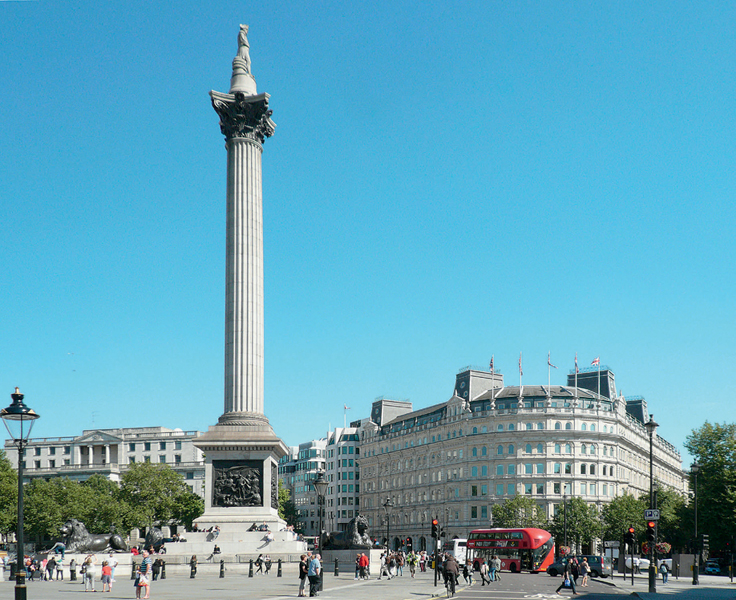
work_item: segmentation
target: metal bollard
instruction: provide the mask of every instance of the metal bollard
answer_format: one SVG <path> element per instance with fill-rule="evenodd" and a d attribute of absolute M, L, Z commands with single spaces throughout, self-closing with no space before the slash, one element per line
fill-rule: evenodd
<path fill-rule="evenodd" d="M 249 564 L 249 570 L 248 577 L 252 578 L 254 575 L 254 566 L 253 559 L 250 559 Z"/>
<path fill-rule="evenodd" d="M 321 569 L 319 574 L 318 591 L 323 591 L 324 579 L 324 569 Z"/>
<path fill-rule="evenodd" d="M 278 566 L 277 573 L 277 577 L 282 577 L 282 559 L 278 559 Z"/>
<path fill-rule="evenodd" d="M 161 564 L 161 580 L 166 579 L 166 565 L 165 561 L 162 561 Z"/>
<path fill-rule="evenodd" d="M 220 569 L 219 576 L 220 578 L 224 578 L 225 576 L 225 568 L 224 561 L 222 558 L 220 561 Z"/>
<path fill-rule="evenodd" d="M 11 582 L 14 578 L 15 580 L 15 576 L 17 569 L 17 564 L 16 562 L 12 562 L 11 564 L 10 562 L 10 578 Z"/>
<path fill-rule="evenodd" d="M 131 575 L 130 579 L 133 580 L 137 579 L 136 578 L 136 569 L 137 571 L 136 562 L 134 561 L 132 561 Z"/>
<path fill-rule="evenodd" d="M 334 575 L 335 577 L 339 576 L 339 562 L 338 558 L 335 558 L 334 561 Z"/>

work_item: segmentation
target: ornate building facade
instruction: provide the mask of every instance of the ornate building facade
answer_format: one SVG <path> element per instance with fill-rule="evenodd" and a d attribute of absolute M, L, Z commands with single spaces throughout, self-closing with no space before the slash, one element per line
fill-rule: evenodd
<path fill-rule="evenodd" d="M 625 492 L 638 496 L 649 491 L 649 434 L 643 423 L 648 419 L 646 403 L 642 398 L 628 399 L 616 394 L 614 374 L 606 368 L 581 373 L 577 379 L 571 373 L 567 386 L 504 386 L 502 375 L 468 367 L 457 374 L 454 395 L 446 402 L 416 411 L 409 409 L 387 421 L 374 418 L 383 412 L 382 399 L 373 403 L 372 419 L 360 425 L 360 512 L 368 518 L 374 532 L 383 532 L 389 518 L 392 548 L 408 539 L 414 549 L 430 548 L 430 520 L 437 515 L 449 536 L 465 537 L 473 529 L 492 526 L 491 506 L 521 494 L 533 498 L 551 519 L 566 495 L 579 497 L 599 508 Z M 677 448 L 655 433 L 653 440 L 654 479 L 661 484 L 683 493 L 688 489 Z"/>
<path fill-rule="evenodd" d="M 166 463 L 183 476 L 186 483 L 201 497 L 204 493 L 204 465 L 202 452 L 192 444 L 201 432 L 159 427 L 84 430 L 80 436 L 44 438 L 32 438 L 24 450 L 24 474 L 27 479 L 36 478 L 68 477 L 73 480 L 83 481 L 95 474 L 100 474 L 113 481 L 119 482 L 122 474 L 131 464 L 139 462 Z M 9 439 L 5 441 L 5 452 L 15 469 L 18 464 L 17 449 Z"/>

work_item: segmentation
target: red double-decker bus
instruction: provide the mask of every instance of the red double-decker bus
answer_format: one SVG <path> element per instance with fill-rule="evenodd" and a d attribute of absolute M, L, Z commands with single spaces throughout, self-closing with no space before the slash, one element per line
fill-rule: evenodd
<path fill-rule="evenodd" d="M 502 570 L 509 570 L 513 572 L 527 571 L 534 572 L 543 572 L 554 562 L 555 546 L 554 540 L 550 533 L 544 530 L 533 528 L 525 528 L 499 529 L 480 529 L 472 531 L 468 537 L 467 544 L 467 549 L 473 551 L 473 565 L 478 570 L 482 562 L 490 563 L 491 557 L 495 555 L 500 559 Z"/>

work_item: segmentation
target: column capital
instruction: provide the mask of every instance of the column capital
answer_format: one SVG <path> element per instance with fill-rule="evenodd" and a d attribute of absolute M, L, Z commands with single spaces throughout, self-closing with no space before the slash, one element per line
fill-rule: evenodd
<path fill-rule="evenodd" d="M 229 94 L 214 91 L 210 91 L 213 108 L 220 118 L 221 131 L 227 140 L 234 138 L 247 138 L 262 145 L 266 137 L 272 136 L 275 131 L 276 124 L 270 118 L 273 112 L 268 107 L 269 95 L 264 93 L 256 95 L 247 95 L 241 92 Z"/>

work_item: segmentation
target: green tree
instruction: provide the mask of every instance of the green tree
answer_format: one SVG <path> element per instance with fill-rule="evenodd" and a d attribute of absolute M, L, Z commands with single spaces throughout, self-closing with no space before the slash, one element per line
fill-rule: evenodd
<path fill-rule="evenodd" d="M 15 531 L 17 527 L 17 491 L 18 482 L 17 473 L 8 459 L 4 451 L 0 449 L 0 533 L 5 535 Z"/>
<path fill-rule="evenodd" d="M 736 424 L 712 424 L 707 421 L 702 427 L 694 430 L 686 440 L 685 447 L 696 460 L 699 465 L 697 479 L 698 517 L 698 534 L 704 533 L 710 535 L 710 549 L 723 549 L 727 540 L 736 529 Z M 695 480 L 691 476 L 690 487 L 694 490 Z"/>
<path fill-rule="evenodd" d="M 547 529 L 549 525 L 544 509 L 531 498 L 526 496 L 516 496 L 514 499 L 506 500 L 501 504 L 495 504 L 492 508 L 492 522 L 494 527 L 509 528 L 530 527 L 534 528 Z"/>
<path fill-rule="evenodd" d="M 647 503 L 626 492 L 624 495 L 616 497 L 609 503 L 603 506 L 601 515 L 602 525 L 602 535 L 604 540 L 620 541 L 623 548 L 624 535 L 630 526 L 635 528 L 637 538 L 642 540 L 645 529 L 644 511 L 647 507 Z"/>
<path fill-rule="evenodd" d="M 302 532 L 303 528 L 303 524 L 299 519 L 299 515 L 295 505 L 290 496 L 290 491 L 281 485 L 283 484 L 279 480 L 278 496 L 279 506 L 278 511 L 279 517 L 285 520 L 287 524 L 293 526 L 295 532 Z"/>
<path fill-rule="evenodd" d="M 204 500 L 198 495 L 193 492 L 188 488 L 187 492 L 177 496 L 175 506 L 173 513 L 173 519 L 179 523 L 183 524 L 188 530 L 192 530 L 192 525 L 204 512 Z"/>
<path fill-rule="evenodd" d="M 181 508 L 191 503 L 187 497 L 191 493 L 182 476 L 175 472 L 169 465 L 161 463 L 135 463 L 123 474 L 121 484 L 121 497 L 130 508 L 128 521 L 129 525 L 142 528 L 169 521 L 181 516 Z"/>
<path fill-rule="evenodd" d="M 595 506 L 589 505 L 581 498 L 573 497 L 561 506 L 554 518 L 550 529 L 559 545 L 564 545 L 565 521 L 565 513 L 567 513 L 566 524 L 568 546 L 576 546 L 579 550 L 584 545 L 590 545 L 593 539 L 600 537 L 602 529 L 600 516 Z M 597 553 L 597 548 L 590 548 L 593 552 Z"/>

